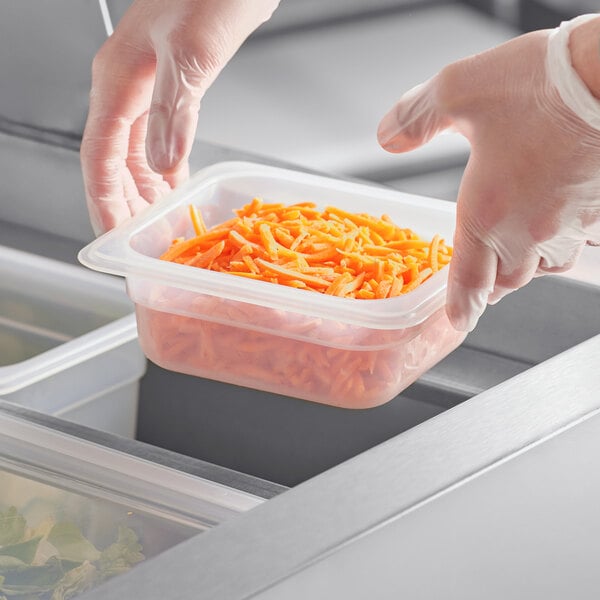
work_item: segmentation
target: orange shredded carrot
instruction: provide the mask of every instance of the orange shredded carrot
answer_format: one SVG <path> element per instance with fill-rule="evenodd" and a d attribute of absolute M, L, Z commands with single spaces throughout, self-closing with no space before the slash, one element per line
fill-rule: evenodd
<path fill-rule="evenodd" d="M 201 212 L 193 205 L 189 206 L 190 215 L 195 232 L 197 236 L 201 235 L 206 233 L 207 229 L 205 224 Z"/>
<path fill-rule="evenodd" d="M 305 202 L 289 205 L 278 203 L 265 203 L 259 198 L 253 198 L 251 202 L 234 211 L 235 218 L 207 229 L 198 207 L 190 206 L 190 215 L 195 234 L 192 239 L 177 238 L 160 258 L 169 261 L 233 274 L 341 297 L 361 299 L 384 299 L 406 294 L 415 289 L 450 261 L 453 251 L 438 234 L 430 241 L 422 239 L 412 230 L 395 224 L 387 214 L 378 217 L 365 213 L 352 213 L 330 205 L 320 212 L 313 203 Z"/>
<path fill-rule="evenodd" d="M 389 400 L 415 380 L 418 376 L 461 342 L 465 335 L 450 326 L 443 308 L 433 315 L 426 325 L 420 324 L 407 329 L 360 331 L 329 321 L 324 329 L 322 320 L 307 316 L 275 311 L 267 308 L 201 295 L 192 304 L 202 312 L 197 318 L 170 313 L 172 298 L 165 297 L 158 310 L 141 305 L 136 306 L 140 328 L 140 341 L 147 355 L 156 363 L 166 368 L 191 374 L 347 408 L 368 408 Z M 251 322 L 257 329 L 246 327 Z M 245 277 L 254 277 L 248 273 L 241 273 Z M 282 335 L 272 333 L 282 329 Z"/>
<path fill-rule="evenodd" d="M 429 255 L 430 265 L 433 272 L 435 272 L 439 270 L 438 252 L 440 239 L 440 237 L 437 233 L 432 240 L 429 249 Z"/>
<path fill-rule="evenodd" d="M 153 309 L 142 304 L 136 305 L 141 342 L 147 355 L 164 368 L 348 408 L 367 408 L 388 401 L 463 340 L 465 335 L 452 329 L 442 307 L 425 322 L 406 328 L 386 330 L 359 328 L 341 322 L 200 294 L 190 300 L 185 290 L 160 291 Z M 384 299 L 410 293 L 451 260 L 452 250 L 438 235 L 428 242 L 409 229 L 397 227 L 388 216 L 353 215 L 333 208 L 319 211 L 310 202 L 293 205 L 264 204 L 258 198 L 234 212 L 236 217 L 200 233 L 196 224 L 192 239 L 177 238 L 163 255 L 163 259 L 317 293 L 364 300 Z M 188 302 L 196 316 L 172 314 L 173 303 Z"/>
<path fill-rule="evenodd" d="M 199 253 L 184 263 L 186 264 L 198 267 L 210 268 L 209 266 L 223 251 L 225 247 L 225 240 L 220 241 L 204 252 Z"/>

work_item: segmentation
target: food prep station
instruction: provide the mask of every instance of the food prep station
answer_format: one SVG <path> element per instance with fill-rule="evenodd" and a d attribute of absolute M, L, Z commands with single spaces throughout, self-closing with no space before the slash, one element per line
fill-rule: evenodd
<path fill-rule="evenodd" d="M 85 556 L 96 573 L 103 573 L 100 557 L 125 527 L 135 531 L 145 560 L 134 560 L 118 577 L 99 577 L 76 598 L 212 598 L 405 597 L 414 598 L 594 598 L 600 582 L 596 567 L 600 538 L 598 514 L 600 422 L 600 266 L 592 248 L 569 275 L 540 278 L 487 310 L 477 327 L 458 348 L 391 401 L 374 409 L 353 411 L 168 371 L 146 360 L 138 344 L 134 311 L 122 279 L 86 270 L 76 261 L 79 250 L 93 238 L 83 197 L 77 150 L 89 80 L 82 74 L 106 33 L 101 10 L 69 6 L 70 22 L 59 8 L 42 17 L 52 23 L 39 43 L 50 43 L 57 30 L 79 23 L 55 50 L 71 57 L 74 47 L 82 49 L 59 85 L 48 84 L 43 110 L 35 100 L 0 102 L 0 486 L 0 519 L 14 505 L 34 530 L 44 520 L 73 522 L 98 553 Z M 241 50 L 206 98 L 191 163 L 193 171 L 224 161 L 249 161 L 371 182 L 441 198 L 453 199 L 469 148 L 451 135 L 412 157 L 383 157 L 365 135 L 394 99 L 389 88 L 376 89 L 377 102 L 368 118 L 349 103 L 347 113 L 356 118 L 356 130 L 342 136 L 343 118 L 306 127 L 310 115 L 332 115 L 340 88 L 330 89 L 323 108 L 293 106 L 297 92 L 287 79 L 269 80 L 278 63 L 289 66 L 299 87 L 343 84 L 322 79 L 339 54 L 347 56 L 356 40 L 377 31 L 373 52 L 383 57 L 400 28 L 408 48 L 433 26 L 436 42 L 434 51 L 399 74 L 394 94 L 425 78 L 448 61 L 516 35 L 516 21 L 503 22 L 461 3 L 377 1 L 368 15 L 361 15 L 360 2 L 347 2 L 342 16 L 337 2 L 293 3 Z M 23 69 L 27 56 L 19 51 L 19 26 L 38 32 L 33 1 L 22 0 L 22 7 L 4 8 L 9 35 L 0 39 L 0 67 L 26 87 L 35 85 L 36 73 Z M 325 56 L 328 44 L 339 49 L 323 62 L 323 72 L 306 73 L 298 57 Z M 360 106 L 391 66 L 382 65 L 354 100 Z M 276 135 L 286 122 L 285 105 L 297 114 L 284 140 Z M 253 89 L 246 75 L 253 65 L 264 65 L 255 76 L 265 81 Z M 100 3 L 116 20 L 127 2 Z M 48 561 L 73 560 L 59 549 Z M 241 97 L 247 100 L 239 110 L 231 99 Z M 66 103 L 76 110 L 66 117 L 61 107 Z"/>

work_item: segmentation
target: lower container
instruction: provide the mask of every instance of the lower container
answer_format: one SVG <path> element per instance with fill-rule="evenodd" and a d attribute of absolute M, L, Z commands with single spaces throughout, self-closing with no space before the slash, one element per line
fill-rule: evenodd
<path fill-rule="evenodd" d="M 133 308 L 120 280 L 88 271 L 82 268 L 0 246 L 0 397 L 14 403 L 98 429 L 129 437 L 134 437 L 138 399 L 138 384 L 147 364 L 137 341 L 137 331 Z"/>
<path fill-rule="evenodd" d="M 90 590 L 191 538 L 208 530 L 236 515 L 261 504 L 263 499 L 238 489 L 154 463 L 107 446 L 103 446 L 5 412 L 0 402 L 0 598 L 8 600 L 69 600 L 83 596 Z M 232 485 L 243 480 L 231 472 Z"/>

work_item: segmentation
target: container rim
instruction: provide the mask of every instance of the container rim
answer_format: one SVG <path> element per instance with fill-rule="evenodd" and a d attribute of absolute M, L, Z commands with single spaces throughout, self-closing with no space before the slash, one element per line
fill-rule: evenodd
<path fill-rule="evenodd" d="M 37 355 L 17 363 L 0 367 L 0 397 L 9 395 L 31 385 L 107 352 L 138 339 L 135 314 L 132 313 L 68 341 Z M 140 377 L 145 369 L 145 361 L 141 361 L 139 371 Z"/>
<path fill-rule="evenodd" d="M 249 492 L 235 489 L 218 482 L 195 475 L 113 448 L 77 436 L 3 411 L 2 404 L 8 401 L 0 399 L 0 439 L 3 443 L 0 453 L 0 468 L 10 461 L 18 469 L 17 474 L 77 493 L 89 494 L 93 490 L 93 497 L 122 503 L 154 512 L 157 508 L 164 517 L 172 519 L 189 516 L 217 517 L 217 522 L 228 514 L 244 512 L 263 503 L 263 499 Z"/>
<path fill-rule="evenodd" d="M 4 273 L 31 273 L 32 278 L 43 277 L 72 285 L 83 286 L 94 291 L 104 299 L 110 297 L 115 306 L 121 308 L 123 316 L 116 317 L 111 321 L 83 334 L 68 340 L 41 353 L 16 363 L 0 366 L 0 396 L 13 393 L 113 349 L 137 339 L 137 329 L 134 309 L 124 292 L 122 281 L 102 276 L 84 269 L 77 265 L 64 263 L 50 258 L 0 245 L 0 270 Z M 146 367 L 142 363 L 141 372 Z"/>
<path fill-rule="evenodd" d="M 404 193 L 393 189 L 243 161 L 228 161 L 213 164 L 198 171 L 185 183 L 159 202 L 88 244 L 78 254 L 79 261 L 89 268 L 134 280 L 142 279 L 184 290 L 227 299 L 375 329 L 399 329 L 418 324 L 424 321 L 445 303 L 448 268 L 442 269 L 408 295 L 394 298 L 371 300 L 359 300 L 326 296 L 266 282 L 236 277 L 226 274 L 165 262 L 137 251 L 131 246 L 133 238 L 168 215 L 174 210 L 192 202 L 199 193 L 213 185 L 238 178 L 251 176 L 294 183 L 310 187 L 365 195 L 372 199 L 390 200 L 408 203 L 417 200 L 420 208 L 436 212 L 454 223 L 456 208 L 452 202 Z"/>

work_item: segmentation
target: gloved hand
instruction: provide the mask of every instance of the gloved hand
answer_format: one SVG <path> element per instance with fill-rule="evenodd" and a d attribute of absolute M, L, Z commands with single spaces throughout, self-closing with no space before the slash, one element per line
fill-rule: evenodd
<path fill-rule="evenodd" d="M 114 33 L 100 49 L 93 62 L 89 112 L 81 147 L 81 159 L 87 202 L 93 227 L 97 234 L 108 230 L 155 201 L 188 175 L 187 161 L 194 139 L 200 102 L 204 94 L 224 66 L 251 32 L 270 17 L 279 0 L 136 0 L 118 24 Z"/>
<path fill-rule="evenodd" d="M 518 37 L 496 48 L 449 65 L 436 76 L 405 94 L 379 125 L 378 138 L 382 146 L 390 152 L 405 152 L 422 145 L 443 130 L 452 129 L 466 136 L 471 146 L 471 154 L 459 189 L 453 259 L 450 266 L 446 309 L 453 327 L 467 332 L 474 328 L 487 303 L 495 303 L 508 293 L 525 285 L 536 275 L 568 270 L 575 263 L 585 243 L 600 244 L 600 101 L 593 96 L 571 65 L 569 49 L 569 33 L 585 21 L 599 16 L 589 15 L 564 24 L 557 30 L 535 32 Z M 600 67 L 597 50 L 598 42 L 594 37 L 592 60 Z"/>

